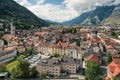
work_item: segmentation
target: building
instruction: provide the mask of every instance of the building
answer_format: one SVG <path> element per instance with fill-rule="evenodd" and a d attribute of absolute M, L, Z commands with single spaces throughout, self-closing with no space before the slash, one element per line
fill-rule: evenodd
<path fill-rule="evenodd" d="M 84 57 L 83 66 L 83 68 L 87 68 L 85 67 L 86 63 L 86 62 L 91 61 L 96 62 L 94 63 L 100 64 L 101 63 L 100 58 L 96 53 L 90 53 L 92 54 L 88 54 L 88 55 Z"/>
<path fill-rule="evenodd" d="M 25 50 L 26 50 L 24 46 L 18 46 L 16 47 L 18 52 L 21 53 L 25 52 Z"/>
<path fill-rule="evenodd" d="M 37 70 L 39 73 L 43 73 L 42 72 L 49 74 L 47 75 L 60 76 L 62 75 L 62 72 L 73 73 L 73 74 L 78 72 L 76 71 L 79 69 L 80 65 L 80 61 L 78 59 L 68 58 L 50 58 L 48 59 L 43 59 L 38 62 L 37 66 Z"/>
<path fill-rule="evenodd" d="M 115 77 L 119 79 L 120 79 L 120 55 L 115 56 L 117 57 L 113 57 L 113 61 L 107 66 L 107 76 L 106 80 L 113 80 L 114 76 Z"/>
<path fill-rule="evenodd" d="M 56 53 L 62 55 L 66 55 L 73 58 L 77 58 L 81 59 L 82 57 L 81 51 L 81 47 L 77 46 L 70 46 L 69 43 L 65 42 L 60 42 L 62 41 L 59 42 L 55 44 L 45 45 L 47 44 L 41 44 L 38 48 L 37 46 L 37 51 L 42 53 L 47 54 L 48 53 L 52 55 Z"/>
<path fill-rule="evenodd" d="M 3 40 L 0 40 L 0 53 L 2 51 L 4 44 Z"/>
<path fill-rule="evenodd" d="M 3 23 L 0 23 L 0 30 L 3 29 Z"/>
<path fill-rule="evenodd" d="M 0 52 L 0 64 L 2 64 L 8 62 L 13 59 L 17 56 L 17 50 L 16 49 L 11 47 L 6 47 L 8 48 L 4 48 L 2 52 Z"/>
<path fill-rule="evenodd" d="M 8 72 L 0 72 L 0 80 L 4 80 L 8 79 Z"/>
<path fill-rule="evenodd" d="M 11 35 L 15 35 L 15 26 L 13 26 L 13 21 L 12 19 L 11 26 Z"/>
<path fill-rule="evenodd" d="M 66 55 L 67 55 L 72 58 L 75 58 L 82 59 L 82 56 L 81 47 L 77 46 L 72 46 L 68 47 L 68 49 L 66 51 Z"/>

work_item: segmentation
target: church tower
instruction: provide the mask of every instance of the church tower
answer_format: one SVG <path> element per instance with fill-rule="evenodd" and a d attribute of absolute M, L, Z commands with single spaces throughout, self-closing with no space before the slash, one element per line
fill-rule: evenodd
<path fill-rule="evenodd" d="M 11 35 L 15 35 L 15 26 L 13 26 L 13 19 L 11 23 L 10 22 L 11 26 Z"/>

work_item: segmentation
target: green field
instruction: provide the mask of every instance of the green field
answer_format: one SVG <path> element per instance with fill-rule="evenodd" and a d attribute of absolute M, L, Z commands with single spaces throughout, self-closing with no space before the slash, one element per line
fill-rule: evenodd
<path fill-rule="evenodd" d="M 17 60 L 21 58 L 21 59 L 26 57 L 30 55 L 30 51 L 27 51 L 19 55 L 18 56 L 16 59 L 7 63 L 6 66 L 7 71 L 11 73 L 12 69 L 16 67 L 19 61 Z"/>
<path fill-rule="evenodd" d="M 18 62 L 18 60 L 15 60 L 11 62 L 6 65 L 6 68 L 8 72 L 11 72 L 13 68 L 15 68 L 17 66 Z"/>

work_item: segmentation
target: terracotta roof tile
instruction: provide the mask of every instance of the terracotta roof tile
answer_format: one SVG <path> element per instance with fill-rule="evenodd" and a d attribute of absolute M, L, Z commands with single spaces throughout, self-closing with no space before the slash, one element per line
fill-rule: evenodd
<path fill-rule="evenodd" d="M 97 63 L 99 63 L 99 57 L 98 59 L 97 55 L 95 55 L 94 53 L 90 55 L 85 58 L 85 61 L 93 61 Z"/>
<path fill-rule="evenodd" d="M 108 70 L 111 71 L 111 76 L 115 77 L 116 76 L 120 73 L 120 59 L 116 58 L 118 59 L 113 59 L 113 60 L 107 67 Z"/>

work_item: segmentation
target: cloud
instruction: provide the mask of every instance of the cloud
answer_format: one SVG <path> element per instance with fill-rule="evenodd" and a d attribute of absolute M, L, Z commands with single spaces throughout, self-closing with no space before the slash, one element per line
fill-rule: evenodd
<path fill-rule="evenodd" d="M 51 20 L 54 21 L 61 22 L 65 21 L 70 20 L 78 16 L 84 12 L 90 11 L 94 9 L 98 6 L 109 5 L 116 5 L 120 3 L 120 0 L 64 0 L 60 5 L 56 5 L 48 3 L 43 3 L 46 1 L 44 0 L 34 0 L 35 2 L 35 4 L 33 4 L 30 2 L 29 1 L 31 0 L 14 0 L 17 2 L 22 5 L 26 7 L 35 14 L 39 17 L 45 19 Z"/>

